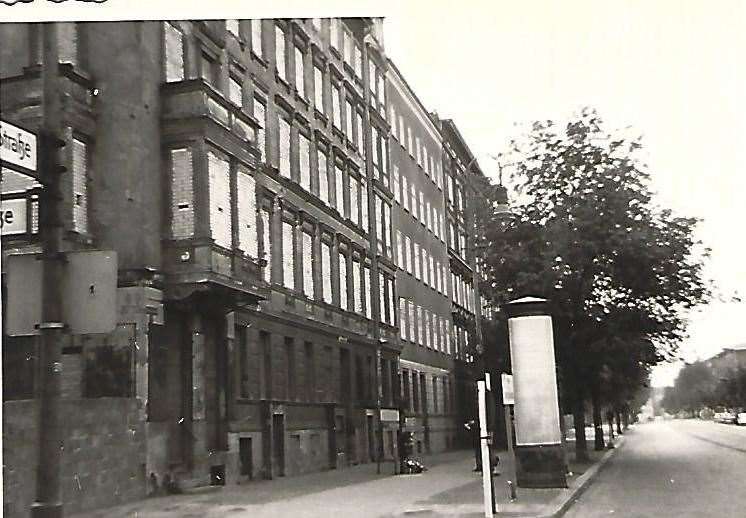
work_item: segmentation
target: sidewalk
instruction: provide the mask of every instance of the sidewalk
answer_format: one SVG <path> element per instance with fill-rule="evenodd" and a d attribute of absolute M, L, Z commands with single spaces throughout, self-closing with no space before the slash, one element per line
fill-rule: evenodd
<path fill-rule="evenodd" d="M 102 518 L 243 517 L 262 518 L 352 516 L 361 518 L 430 517 L 450 516 L 483 517 L 481 474 L 473 472 L 474 462 L 473 452 L 468 449 L 423 457 L 423 461 L 429 470 L 422 474 L 393 476 L 393 463 L 381 464 L 381 475 L 376 475 L 376 464 L 367 464 L 336 470 L 268 481 L 259 481 L 237 486 L 213 487 L 187 494 L 145 499 L 131 504 L 74 515 L 74 518 Z M 518 488 L 516 501 L 510 502 L 505 477 L 513 471 L 505 452 L 500 452 L 502 475 L 493 479 L 500 516 L 550 516 L 576 496 L 597 469 L 599 464 L 577 465 L 571 461 L 572 476 L 568 478 L 569 488 L 536 490 Z M 592 460 L 597 462 L 606 452 L 590 452 Z M 573 460 L 572 443 L 568 443 L 568 459 Z"/>

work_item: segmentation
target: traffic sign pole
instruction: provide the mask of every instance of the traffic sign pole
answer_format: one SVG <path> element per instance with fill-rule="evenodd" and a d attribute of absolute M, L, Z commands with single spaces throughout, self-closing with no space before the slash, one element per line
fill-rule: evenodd
<path fill-rule="evenodd" d="M 63 441 L 60 423 L 60 392 L 62 368 L 61 353 L 67 334 L 62 317 L 63 298 L 62 281 L 64 273 L 64 258 L 62 254 L 63 230 L 61 214 L 62 210 L 59 175 L 64 172 L 59 147 L 65 143 L 58 140 L 62 127 L 61 95 L 57 87 L 59 69 L 57 23 L 45 23 L 43 29 L 42 86 L 43 121 L 39 149 L 41 162 L 40 173 L 46 187 L 42 190 L 40 204 L 40 233 L 43 263 L 42 290 L 42 320 L 39 324 L 40 336 L 40 355 L 39 434 L 39 448 L 36 501 L 31 506 L 31 518 L 61 518 L 63 514 L 60 474 Z"/>

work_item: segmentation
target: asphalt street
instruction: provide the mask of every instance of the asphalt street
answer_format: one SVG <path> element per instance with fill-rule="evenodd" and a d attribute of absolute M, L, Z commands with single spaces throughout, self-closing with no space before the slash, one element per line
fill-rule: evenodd
<path fill-rule="evenodd" d="M 670 420 L 653 422 L 640 425 L 627 435 L 624 446 L 565 514 L 565 518 L 583 518 L 617 516 L 626 518 L 651 517 L 699 518 L 709 516 L 746 518 L 746 428 L 696 420 Z"/>

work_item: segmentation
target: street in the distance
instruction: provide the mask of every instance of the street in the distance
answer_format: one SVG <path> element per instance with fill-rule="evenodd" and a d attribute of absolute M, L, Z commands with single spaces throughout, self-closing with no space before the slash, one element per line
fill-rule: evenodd
<path fill-rule="evenodd" d="M 637 426 L 633 432 L 625 437 L 625 445 L 566 514 L 565 518 L 592 518 L 613 515 L 626 518 L 699 518 L 707 516 L 741 517 L 746 515 L 746 428 L 695 419 L 657 420 Z"/>

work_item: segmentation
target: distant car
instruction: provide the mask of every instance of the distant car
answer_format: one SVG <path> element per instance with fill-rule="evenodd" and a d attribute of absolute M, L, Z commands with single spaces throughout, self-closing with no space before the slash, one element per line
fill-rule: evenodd
<path fill-rule="evenodd" d="M 736 420 L 736 424 L 739 425 L 746 425 L 746 412 L 742 412 L 738 414 L 737 415 Z"/>
<path fill-rule="evenodd" d="M 736 415 L 729 411 L 726 411 L 715 414 L 714 421 L 725 424 L 732 424 L 736 422 Z"/>

